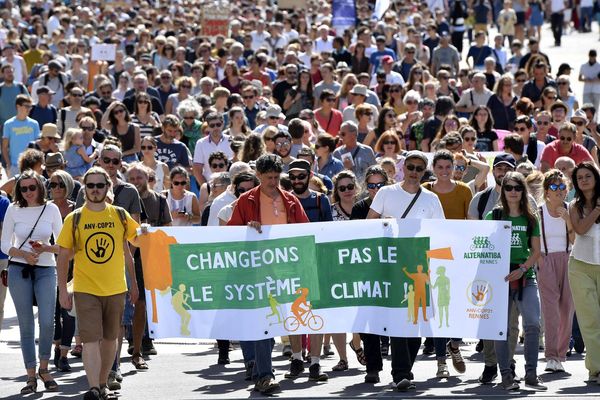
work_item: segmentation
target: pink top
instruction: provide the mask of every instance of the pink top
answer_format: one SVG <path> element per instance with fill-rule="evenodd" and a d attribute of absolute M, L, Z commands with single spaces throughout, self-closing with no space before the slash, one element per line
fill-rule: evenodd
<path fill-rule="evenodd" d="M 317 121 L 323 130 L 335 137 L 339 134 L 340 127 L 343 121 L 343 117 L 342 112 L 336 109 L 332 109 L 332 114 L 330 114 L 330 118 L 328 117 L 322 117 L 320 114 L 320 108 L 314 111 L 315 117 Z"/>
<path fill-rule="evenodd" d="M 541 157 L 541 162 L 545 162 L 549 164 L 550 168 L 554 167 L 555 162 L 559 157 L 566 156 L 574 160 L 575 164 L 578 164 L 584 161 L 593 161 L 592 157 L 588 151 L 585 147 L 581 145 L 576 143 L 572 144 L 572 148 L 570 152 L 564 155 L 560 150 L 560 138 L 551 143 L 546 146 L 543 151 Z"/>

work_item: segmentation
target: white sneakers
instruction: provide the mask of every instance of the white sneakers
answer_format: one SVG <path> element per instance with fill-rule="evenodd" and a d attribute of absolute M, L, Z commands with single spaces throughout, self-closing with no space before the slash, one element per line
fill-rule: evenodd
<path fill-rule="evenodd" d="M 545 371 L 550 372 L 565 372 L 565 370 L 561 362 L 556 360 L 551 359 L 547 362 L 546 366 Z"/>

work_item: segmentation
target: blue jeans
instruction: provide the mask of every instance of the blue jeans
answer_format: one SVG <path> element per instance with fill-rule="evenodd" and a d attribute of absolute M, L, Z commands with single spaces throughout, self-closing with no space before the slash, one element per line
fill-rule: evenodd
<path fill-rule="evenodd" d="M 56 296 L 57 280 L 55 267 L 35 268 L 34 277 L 23 278 L 23 267 L 9 263 L 8 274 L 9 289 L 16 311 L 19 324 L 22 355 L 27 369 L 32 369 L 36 367 L 35 337 L 35 322 L 33 308 L 33 297 L 34 293 L 38 303 L 39 337 L 39 360 L 50 360 L 52 343 L 54 332 L 54 317 L 56 302 Z"/>
<path fill-rule="evenodd" d="M 240 344 L 246 365 L 252 361 L 254 361 L 254 365 L 252 375 L 252 379 L 256 381 L 266 376 L 270 377 L 274 379 L 272 368 L 272 360 L 271 355 L 275 342 L 273 338 L 254 341 L 240 341 Z"/>
<path fill-rule="evenodd" d="M 536 279 L 527 279 L 522 292 L 522 299 L 518 300 L 518 289 L 509 289 L 508 321 L 510 321 L 510 310 L 514 301 L 523 319 L 524 337 L 524 351 L 526 376 L 532 374 L 537 376 L 537 367 L 539 347 L 540 317 L 540 303 Z M 511 375 L 511 370 L 510 366 L 511 362 L 509 347 L 509 340 L 495 341 L 495 347 L 496 355 L 502 376 Z M 507 339 L 510 336 L 507 322 Z"/>
<path fill-rule="evenodd" d="M 446 359 L 446 353 L 447 343 L 451 340 L 453 347 L 458 347 L 463 339 L 458 338 L 454 338 L 450 339 L 446 338 L 437 338 L 437 337 L 433 339 L 435 348 L 436 356 L 437 359 Z"/>
<path fill-rule="evenodd" d="M 580 24 L 580 30 L 589 29 L 591 30 L 593 18 L 593 7 L 581 7 L 580 10 L 581 15 Z"/>

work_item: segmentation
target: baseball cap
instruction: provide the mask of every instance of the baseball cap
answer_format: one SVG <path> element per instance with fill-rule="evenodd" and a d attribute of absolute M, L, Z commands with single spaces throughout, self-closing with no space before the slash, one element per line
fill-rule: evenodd
<path fill-rule="evenodd" d="M 367 87 L 364 85 L 357 84 L 351 89 L 350 94 L 357 95 L 361 95 L 367 97 Z"/>
<path fill-rule="evenodd" d="M 47 86 L 41 86 L 37 88 L 36 93 L 37 95 L 44 94 L 49 94 L 53 95 L 56 93 Z"/>
<path fill-rule="evenodd" d="M 310 173 L 311 172 L 311 168 L 310 164 L 307 160 L 301 159 L 296 159 L 290 163 L 288 171 L 297 170 L 301 170 L 306 171 Z"/>
<path fill-rule="evenodd" d="M 493 165 L 494 168 L 499 165 L 504 164 L 508 165 L 513 168 L 517 167 L 516 166 L 516 162 L 514 158 L 511 154 L 506 153 L 502 153 L 502 154 L 497 155 L 494 160 Z"/>
<path fill-rule="evenodd" d="M 388 55 L 382 57 L 381 62 L 383 64 L 393 63 L 394 61 L 392 57 Z"/>
<path fill-rule="evenodd" d="M 425 165 L 428 165 L 429 161 L 426 155 L 422 152 L 418 150 L 413 150 L 408 152 L 405 158 L 405 162 L 412 158 L 414 158 L 419 159 L 423 161 Z"/>
<path fill-rule="evenodd" d="M 275 104 L 269 106 L 266 110 L 266 114 L 267 118 L 272 117 L 283 118 L 284 120 L 285 116 L 282 112 L 281 107 Z"/>
<path fill-rule="evenodd" d="M 51 60 L 48 64 L 48 68 L 51 69 L 57 69 L 62 70 L 63 68 L 62 64 L 59 61 L 55 60 Z"/>

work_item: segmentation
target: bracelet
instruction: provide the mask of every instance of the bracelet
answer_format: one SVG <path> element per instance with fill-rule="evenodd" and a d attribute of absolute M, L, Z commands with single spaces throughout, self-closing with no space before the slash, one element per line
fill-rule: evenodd
<path fill-rule="evenodd" d="M 526 274 L 528 270 L 528 268 L 524 266 L 521 266 L 520 269 L 523 273 L 524 274 Z"/>

